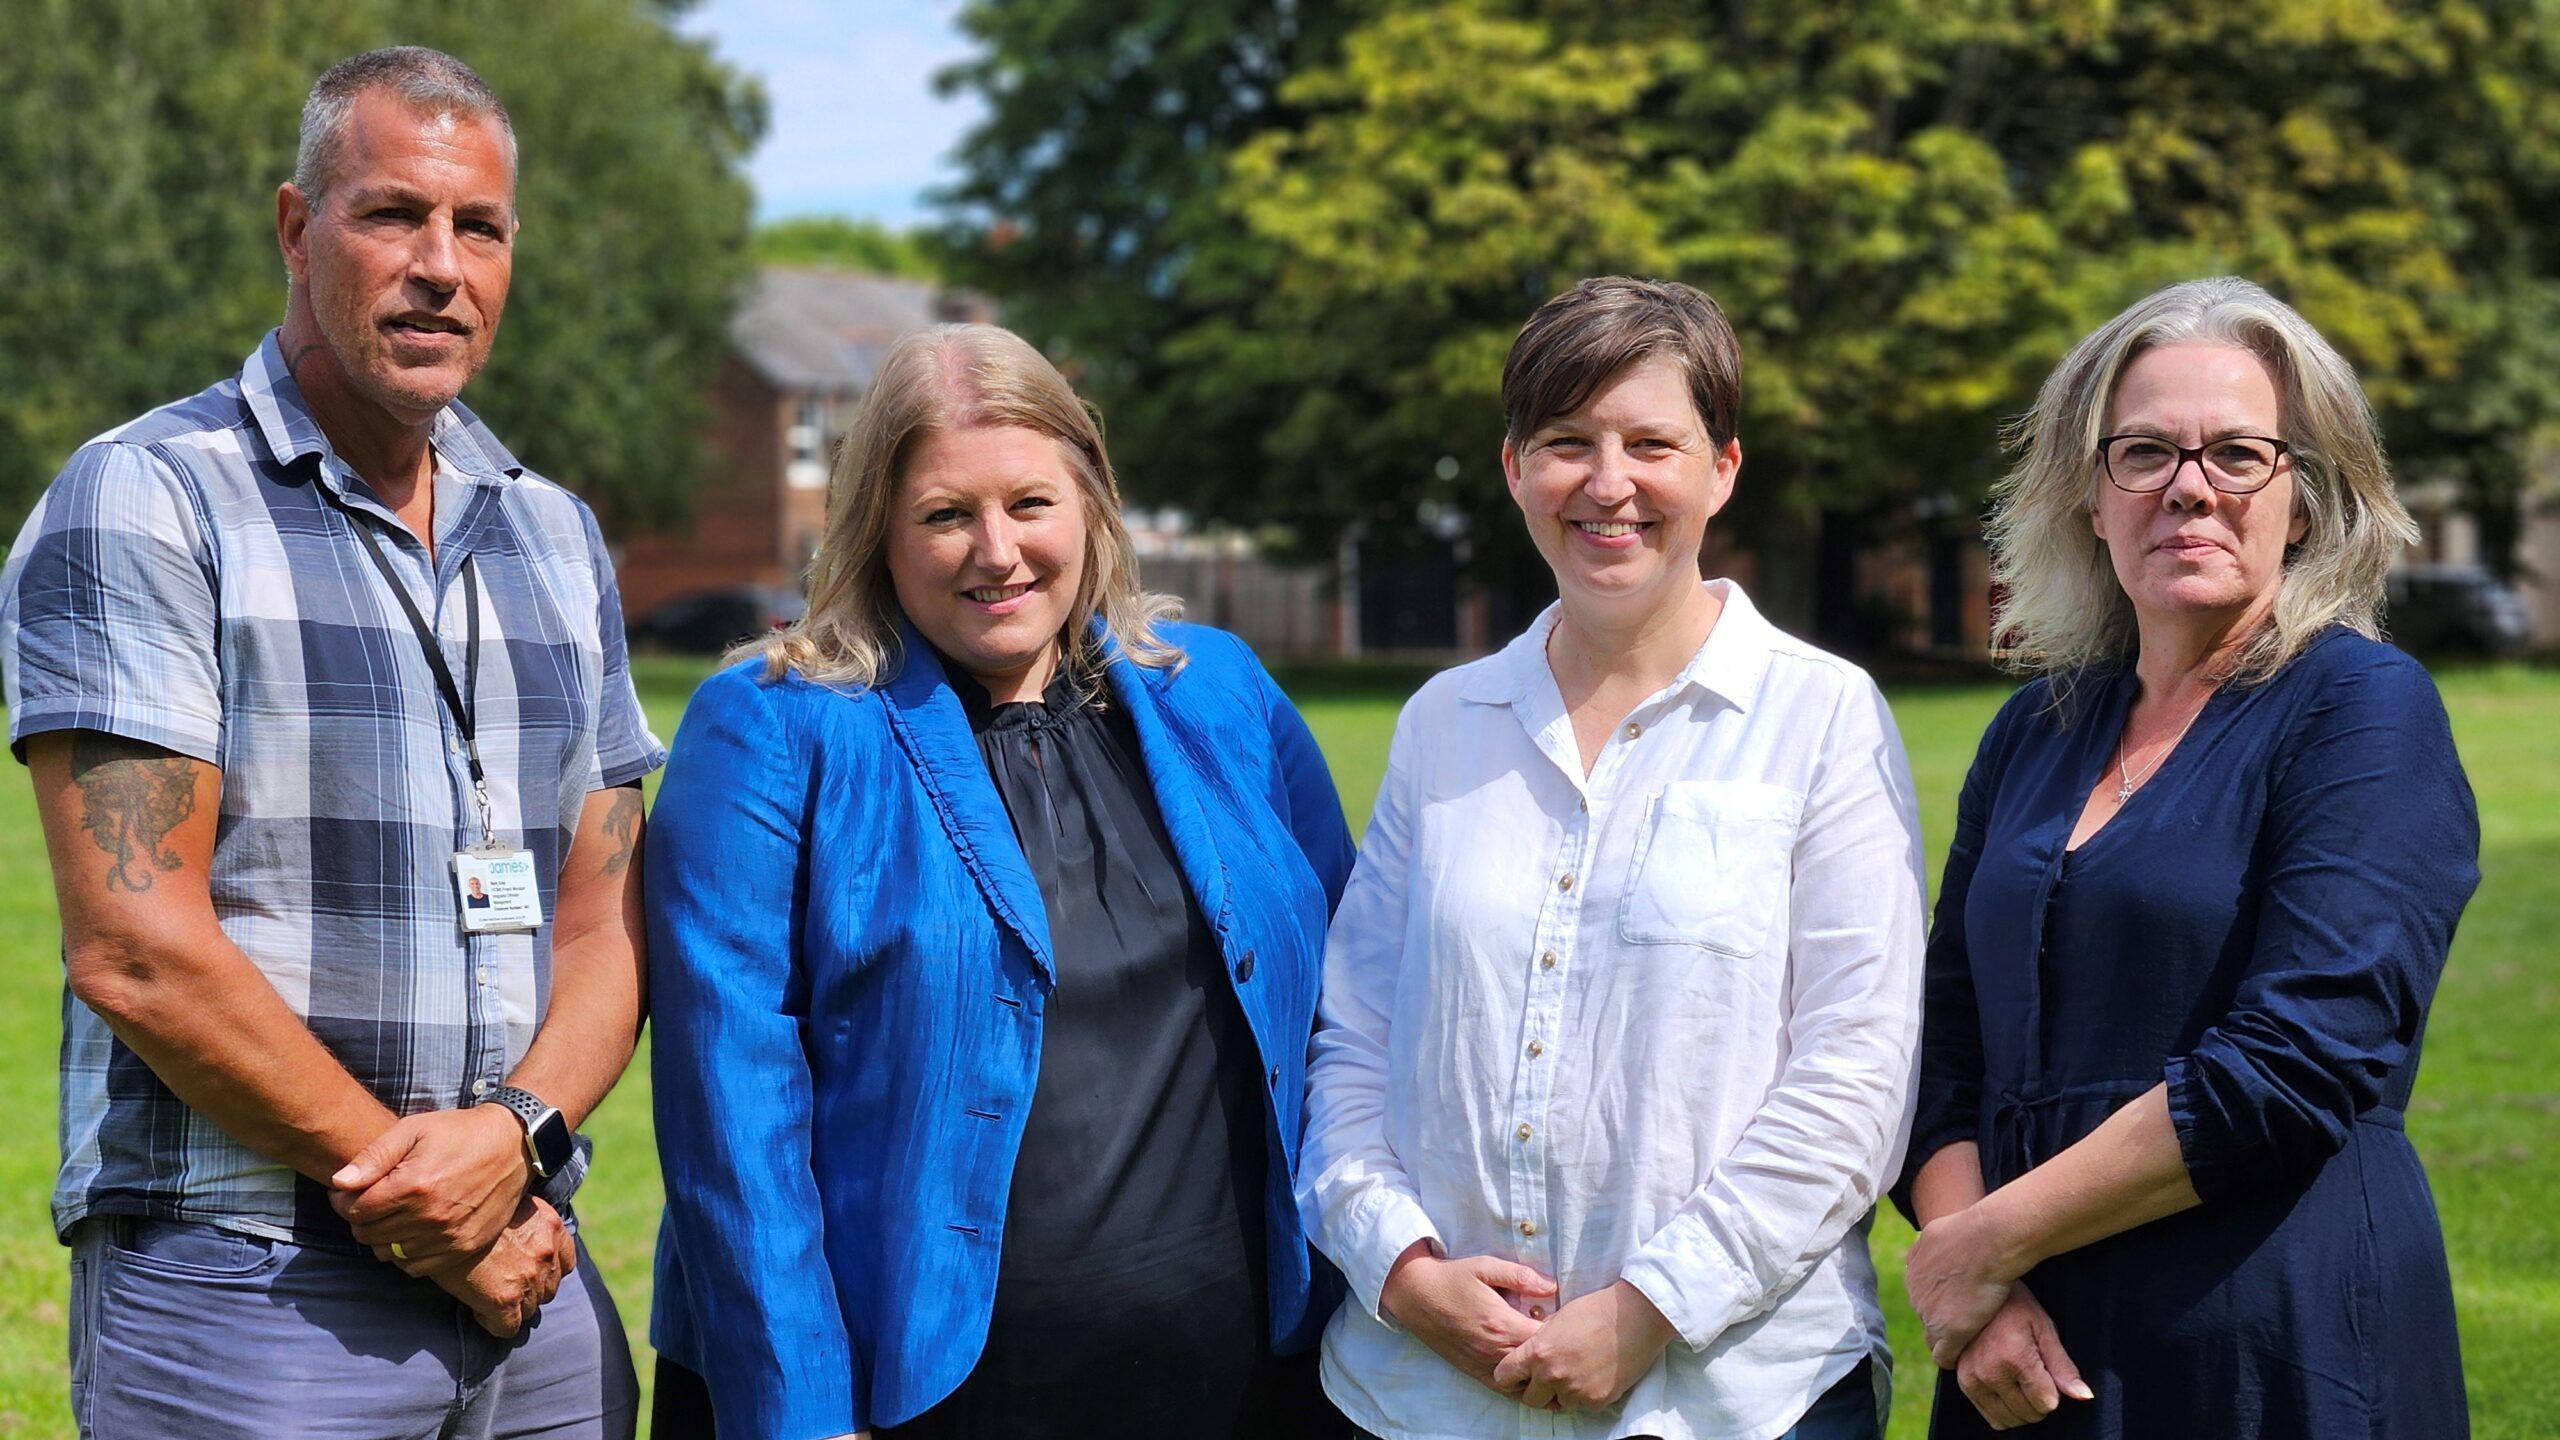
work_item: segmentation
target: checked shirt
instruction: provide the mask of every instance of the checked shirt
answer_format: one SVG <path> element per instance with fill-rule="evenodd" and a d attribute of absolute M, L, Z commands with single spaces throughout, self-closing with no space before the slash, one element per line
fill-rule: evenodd
<path fill-rule="evenodd" d="M 628 678 L 617 589 L 595 521 L 580 500 L 528 471 L 458 404 L 435 420 L 437 544 L 432 558 L 335 454 L 305 407 L 271 334 L 234 378 L 135 420 L 79 449 L 45 493 L 0 571 L 0 649 L 13 751 L 36 733 L 85 728 L 152 744 L 218 766 L 224 783 L 209 885 L 220 925 L 352 1076 L 397 1114 L 468 1105 L 505 1080 L 541 1025 L 550 991 L 551 932 L 465 935 L 449 868 L 454 850 L 480 837 L 460 740 L 413 630 L 347 514 L 315 491 L 327 486 L 379 537 L 458 678 L 473 667 L 478 739 L 499 841 L 534 854 L 546 916 L 554 912 L 559 865 L 589 792 L 634 781 L 663 761 Z M 228 1138 L 174 1095 L 67 989 L 60 1063 L 62 1160 L 52 1204 L 58 1234 L 93 1212 L 195 1221 L 306 1244 L 349 1240 L 320 1187 Z M 480 648 L 466 647 L 464 561 L 477 567 Z M 586 1141 L 544 1193 L 564 1203 L 587 1167 Z"/>

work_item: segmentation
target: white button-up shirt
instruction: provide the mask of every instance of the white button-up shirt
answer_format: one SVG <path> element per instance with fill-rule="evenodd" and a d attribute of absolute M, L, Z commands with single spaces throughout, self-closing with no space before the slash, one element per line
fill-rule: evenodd
<path fill-rule="evenodd" d="M 1614 729 L 1588 777 L 1545 651 L 1555 609 L 1499 654 L 1435 677 L 1402 712 L 1371 824 L 1328 940 L 1299 1197 L 1314 1242 L 1344 1270 L 1354 1292 L 1325 1335 L 1323 1380 L 1351 1421 L 1390 1440 L 1778 1436 L 1863 1357 L 1888 1358 L 1864 1223 L 1902 1159 L 1919 1031 L 1923 896 L 1916 811 L 1903 748 L 1882 697 L 1863 671 L 1779 632 L 1726 580 L 1721 617 L 1688 667 Z M 1582 1414 L 1532 1411 L 1475 1383 L 1378 1313 L 1388 1267 L 1413 1241 L 1429 1238 L 1451 1256 L 1497 1255 L 1556 1278 L 1559 1305 L 1626 1279 L 1648 1297 L 1680 1337 L 1614 1409 Z"/>

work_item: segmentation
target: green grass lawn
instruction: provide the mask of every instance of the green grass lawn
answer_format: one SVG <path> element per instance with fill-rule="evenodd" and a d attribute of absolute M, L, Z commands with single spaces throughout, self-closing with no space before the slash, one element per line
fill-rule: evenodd
<path fill-rule="evenodd" d="M 2548 1058 L 2560 1030 L 2560 981 L 2547 966 L 2560 925 L 2560 767 L 2545 745 L 2560 728 L 2560 672 L 2507 667 L 2441 674 L 2458 742 L 2482 804 L 2484 882 L 2465 919 L 2437 1003 L 2409 1128 L 2429 1167 L 2450 1248 L 2476 1431 L 2485 1440 L 2560 1435 L 2560 1210 L 2560 1080 Z M 0 1437 L 66 1437 L 63 1254 L 50 1235 L 46 1202 L 54 1161 L 54 1065 L 61 991 L 52 898 L 27 786 L 0 782 L 0 1113 L 18 1116 L 0 1143 Z M 637 1349 L 644 1343 L 651 1252 L 659 1207 L 644 1058 L 591 1123 L 600 1162 L 579 1203 L 590 1245 L 622 1305 Z M 1284 674 L 1330 759 L 1356 831 L 1382 774 L 1390 726 L 1413 677 L 1409 672 Z M 1980 730 L 2006 691 L 1995 685 L 1909 689 L 1893 697 L 1920 790 L 1933 874 L 1952 825 L 1953 800 Z M 1908 1229 L 1888 1211 L 1873 1235 L 1899 1362 L 1895 1440 L 1923 1434 L 1930 1378 L 1899 1278 Z M 700 664 L 650 659 L 639 666 L 642 694 L 659 735 L 670 737 Z"/>

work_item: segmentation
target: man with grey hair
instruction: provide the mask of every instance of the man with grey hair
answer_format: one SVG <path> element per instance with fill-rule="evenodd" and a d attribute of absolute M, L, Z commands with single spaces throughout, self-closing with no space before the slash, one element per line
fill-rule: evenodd
<path fill-rule="evenodd" d="M 294 179 L 277 191 L 276 229 L 290 278 L 285 318 L 232 379 L 124 425 L 78 450 L 45 494 L 0 573 L 0 650 L 13 749 L 33 775 L 61 913 L 67 987 L 55 1228 L 72 1249 L 71 1393 L 82 1436 L 630 1436 L 637 1388 L 613 1300 L 580 1254 L 569 1204 L 591 1154 L 575 1128 L 620 1077 L 640 1025 L 639 780 L 662 760 L 628 678 L 613 570 L 587 508 L 516 461 L 456 398 L 487 358 L 506 298 L 516 233 L 514 140 L 505 110 L 477 75 L 450 55 L 404 46 L 342 61 L 310 92 Z"/>

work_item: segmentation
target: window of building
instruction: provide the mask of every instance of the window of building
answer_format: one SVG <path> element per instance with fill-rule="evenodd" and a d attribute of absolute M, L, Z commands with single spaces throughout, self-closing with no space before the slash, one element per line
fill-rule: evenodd
<path fill-rule="evenodd" d="M 828 476 L 827 433 L 827 405 L 822 396 L 804 396 L 797 404 L 794 419 L 786 434 L 787 451 L 786 480 L 791 487 L 802 489 L 824 489 Z"/>

